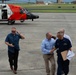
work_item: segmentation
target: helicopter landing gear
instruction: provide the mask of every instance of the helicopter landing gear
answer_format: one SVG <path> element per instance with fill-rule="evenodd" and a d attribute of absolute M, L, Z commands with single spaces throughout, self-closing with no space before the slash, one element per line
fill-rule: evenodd
<path fill-rule="evenodd" d="M 15 22 L 15 20 L 8 20 L 8 25 L 13 25 Z"/>
<path fill-rule="evenodd" d="M 24 20 L 20 20 L 21 23 L 25 21 Z"/>

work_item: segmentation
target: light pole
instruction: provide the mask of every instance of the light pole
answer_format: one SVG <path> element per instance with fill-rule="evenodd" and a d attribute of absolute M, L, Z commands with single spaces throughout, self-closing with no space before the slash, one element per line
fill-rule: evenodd
<path fill-rule="evenodd" d="M 4 0 L 2 0 L 2 3 L 4 3 Z"/>

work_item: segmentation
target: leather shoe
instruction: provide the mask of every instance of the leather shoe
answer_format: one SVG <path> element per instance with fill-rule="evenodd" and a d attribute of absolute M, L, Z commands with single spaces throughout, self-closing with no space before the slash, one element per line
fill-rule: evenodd
<path fill-rule="evenodd" d="M 17 74 L 17 71 L 13 70 L 13 73 L 16 74 Z"/>

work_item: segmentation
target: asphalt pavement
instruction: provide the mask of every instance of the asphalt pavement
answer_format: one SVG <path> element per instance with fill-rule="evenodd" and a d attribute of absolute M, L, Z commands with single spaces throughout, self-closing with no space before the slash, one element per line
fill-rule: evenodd
<path fill-rule="evenodd" d="M 8 60 L 7 49 L 7 45 L 6 47 L 4 40 L 5 42 L 5 38 L 7 34 L 11 32 L 11 27 L 16 27 L 18 31 L 20 31 L 23 35 L 24 33 L 24 35 L 26 39 L 22 40 L 20 40 L 20 46 L 21 48 L 19 56 L 19 60 L 18 75 L 46 75 L 44 62 L 41 51 L 40 46 L 42 41 L 45 37 L 46 32 L 50 32 L 54 35 L 56 35 L 57 31 L 62 28 L 64 28 L 66 32 L 66 34 L 67 34 L 71 37 L 73 45 L 73 50 L 76 54 L 76 13 L 33 13 L 39 15 L 40 17 L 40 18 L 33 21 L 29 20 L 27 20 L 23 23 L 21 23 L 18 21 L 13 25 L 8 25 L 4 22 L 0 22 L 0 75 L 14 75 L 10 69 L 9 66 Z M 70 71 L 69 75 L 76 75 L 76 59 L 75 57 L 71 60 L 70 67 Z M 57 61 L 56 57 L 57 58 L 56 52 L 55 54 L 55 58 Z"/>

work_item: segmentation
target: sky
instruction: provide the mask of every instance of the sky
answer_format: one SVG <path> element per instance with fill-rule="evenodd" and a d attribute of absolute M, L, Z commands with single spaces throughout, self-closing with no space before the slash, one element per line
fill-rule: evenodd
<path fill-rule="evenodd" d="M 10 1 L 14 2 L 12 1 L 17 2 L 28 2 L 28 1 L 32 2 L 36 2 L 36 0 L 10 0 Z M 44 0 L 42 1 L 49 2 L 47 1 L 57 2 L 57 0 Z M 76 0 L 63 0 L 63 2 L 71 2 Z M 2 0 L 0 0 L 0 1 L 1 1 Z M 39 1 L 40 1 L 41 0 L 39 0 Z"/>
<path fill-rule="evenodd" d="M 37 0 L 17 0 L 20 1 L 26 1 L 35 2 Z M 71 2 L 75 0 L 73 0 L 62 0 L 65 2 Z M 42 0 L 45 1 L 49 1 L 56 2 L 58 0 Z"/>
<path fill-rule="evenodd" d="M 20 1 L 26 1 L 35 2 L 37 0 L 17 0 Z M 42 0 L 46 2 L 47 1 L 57 2 L 56 1 L 58 0 Z M 63 0 L 63 2 L 71 2 L 75 0 L 73 0 Z"/>

